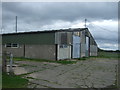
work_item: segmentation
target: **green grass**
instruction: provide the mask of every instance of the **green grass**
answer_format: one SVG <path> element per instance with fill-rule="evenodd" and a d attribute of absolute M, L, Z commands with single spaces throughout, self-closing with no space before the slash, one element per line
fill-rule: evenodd
<path fill-rule="evenodd" d="M 3 73 L 2 76 L 2 88 L 26 88 L 28 83 L 28 80 L 23 78 L 19 76 L 14 75 L 12 76 L 8 75 L 5 73 Z"/>
<path fill-rule="evenodd" d="M 78 58 L 78 60 L 82 60 L 82 61 L 92 58 L 106 58 L 111 59 L 109 58 L 119 59 L 120 57 L 120 52 L 115 52 L 103 51 L 99 51 L 98 54 L 98 56 L 94 56 L 86 57 Z"/>
<path fill-rule="evenodd" d="M 102 52 L 98 52 L 98 56 L 96 57 L 101 58 L 120 58 L 120 52 L 110 52 L 100 51 Z"/>
<path fill-rule="evenodd" d="M 60 61 L 57 61 L 57 63 L 66 64 L 73 64 L 77 62 L 78 61 L 71 61 L 64 60 Z"/>
<path fill-rule="evenodd" d="M 54 63 L 67 64 L 73 64 L 77 62 L 78 61 L 72 61 L 68 60 L 70 61 L 66 60 L 62 60 L 56 61 L 51 60 L 39 59 L 26 58 L 20 57 L 22 58 L 16 57 L 14 57 L 13 60 L 18 61 L 31 61 L 44 62 Z"/>
<path fill-rule="evenodd" d="M 38 59 L 29 58 L 19 57 L 14 57 L 13 60 L 20 61 L 31 61 L 44 62 L 54 63 L 67 64 L 73 64 L 77 62 L 77 61 L 63 60 L 56 61 L 52 60 Z M 109 52 L 103 51 L 99 51 L 98 54 L 98 56 L 96 56 L 84 57 L 77 59 L 80 60 L 86 60 L 90 58 L 117 58 L 115 59 L 120 58 L 120 52 Z"/>
<path fill-rule="evenodd" d="M 83 61 L 87 59 L 89 57 L 81 57 L 83 58 L 78 58 L 78 60 L 82 60 Z"/>
<path fill-rule="evenodd" d="M 56 61 L 52 60 L 38 59 L 29 58 L 19 57 L 14 57 L 13 60 L 18 61 L 31 61 L 44 62 L 54 63 L 67 64 L 73 64 L 77 62 L 77 61 L 63 60 Z M 113 52 L 103 51 L 99 51 L 98 54 L 98 56 L 96 56 L 84 57 L 77 59 L 80 60 L 86 60 L 90 58 L 116 58 L 114 59 L 120 58 L 120 52 Z"/>
<path fill-rule="evenodd" d="M 0 90 L 2 87 L 2 72 L 0 70 Z"/>

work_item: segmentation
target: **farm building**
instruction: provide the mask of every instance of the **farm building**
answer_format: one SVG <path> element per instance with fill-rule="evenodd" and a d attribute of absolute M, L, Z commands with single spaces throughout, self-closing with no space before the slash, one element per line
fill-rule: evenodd
<path fill-rule="evenodd" d="M 14 56 L 15 57 L 19 57 L 32 58 L 36 58 L 50 60 L 62 60 L 67 59 L 78 58 L 92 56 L 97 56 L 97 45 L 94 39 L 88 29 L 89 28 L 78 28 L 74 29 L 68 28 L 70 29 L 64 29 L 48 31 L 40 31 L 28 32 L 10 33 L 4 34 L 2 35 L 3 53 L 4 51 L 11 52 Z"/>

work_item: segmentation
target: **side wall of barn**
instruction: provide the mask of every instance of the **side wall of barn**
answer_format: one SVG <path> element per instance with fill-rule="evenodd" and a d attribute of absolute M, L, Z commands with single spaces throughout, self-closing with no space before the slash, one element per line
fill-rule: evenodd
<path fill-rule="evenodd" d="M 86 30 L 82 31 L 81 32 L 81 57 L 95 56 L 97 56 L 98 52 L 98 48 L 96 43 L 93 37 L 87 28 Z M 88 43 L 86 43 L 86 37 L 90 38 L 89 39 Z M 87 46 L 86 48 L 87 45 L 85 44 L 88 44 L 88 50 L 86 50 Z M 87 54 L 88 54 L 88 55 L 87 56 Z"/>
<path fill-rule="evenodd" d="M 25 57 L 28 58 L 34 58 L 43 59 L 54 60 L 57 58 L 55 57 L 56 55 L 55 51 L 56 47 L 55 45 L 26 45 L 25 48 Z"/>
<path fill-rule="evenodd" d="M 7 47 L 4 45 L 2 45 L 2 52 L 12 53 L 14 57 L 24 57 L 24 46 L 23 45 L 19 45 L 19 47 L 15 48 Z"/>
<path fill-rule="evenodd" d="M 3 46 L 3 53 L 5 51 L 9 53 L 11 53 L 15 56 L 13 57 L 20 57 L 31 58 L 42 59 L 55 60 L 56 59 L 56 55 L 55 51 L 56 47 L 55 45 L 21 45 L 17 48 L 12 48 Z"/>
<path fill-rule="evenodd" d="M 97 56 L 98 54 L 98 47 L 93 37 L 89 31 L 88 30 L 87 34 L 90 38 L 90 49 L 89 53 L 91 53 L 88 55 L 93 56 Z"/>
<path fill-rule="evenodd" d="M 55 39 L 55 35 L 54 32 L 52 33 L 43 33 L 27 34 L 23 34 L 7 35 L 3 35 L 3 43 L 2 47 L 3 52 L 5 51 L 13 54 L 14 57 L 18 57 L 33 58 L 43 59 L 52 60 L 56 60 L 56 45 L 54 43 Z M 17 47 L 13 47 L 11 46 L 7 47 L 7 44 L 18 44 L 18 46 Z"/>

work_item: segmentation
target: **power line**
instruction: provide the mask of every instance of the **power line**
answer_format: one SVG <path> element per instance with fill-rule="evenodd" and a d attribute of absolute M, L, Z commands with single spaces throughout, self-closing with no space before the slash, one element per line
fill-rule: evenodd
<path fill-rule="evenodd" d="M 88 20 L 87 21 L 94 27 L 95 25 L 98 29 L 98 27 L 103 30 L 105 31 L 112 32 L 114 31 L 111 31 L 100 26 L 95 24 Z"/>
<path fill-rule="evenodd" d="M 114 32 L 109 30 L 108 30 L 101 27 L 97 25 L 91 23 L 91 24 L 95 29 L 95 27 L 101 29 L 105 31 L 112 32 Z"/>

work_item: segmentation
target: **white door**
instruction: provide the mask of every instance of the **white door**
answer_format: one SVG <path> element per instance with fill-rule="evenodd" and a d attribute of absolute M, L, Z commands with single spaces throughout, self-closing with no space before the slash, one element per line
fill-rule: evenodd
<path fill-rule="evenodd" d="M 80 58 L 80 37 L 78 36 L 73 35 L 73 52 L 72 57 L 75 58 Z"/>
<path fill-rule="evenodd" d="M 70 54 L 71 50 L 71 46 L 67 45 L 62 45 L 58 46 L 58 60 L 60 60 L 64 59 L 62 60 L 66 59 L 70 59 L 71 57 L 71 52 Z"/>

